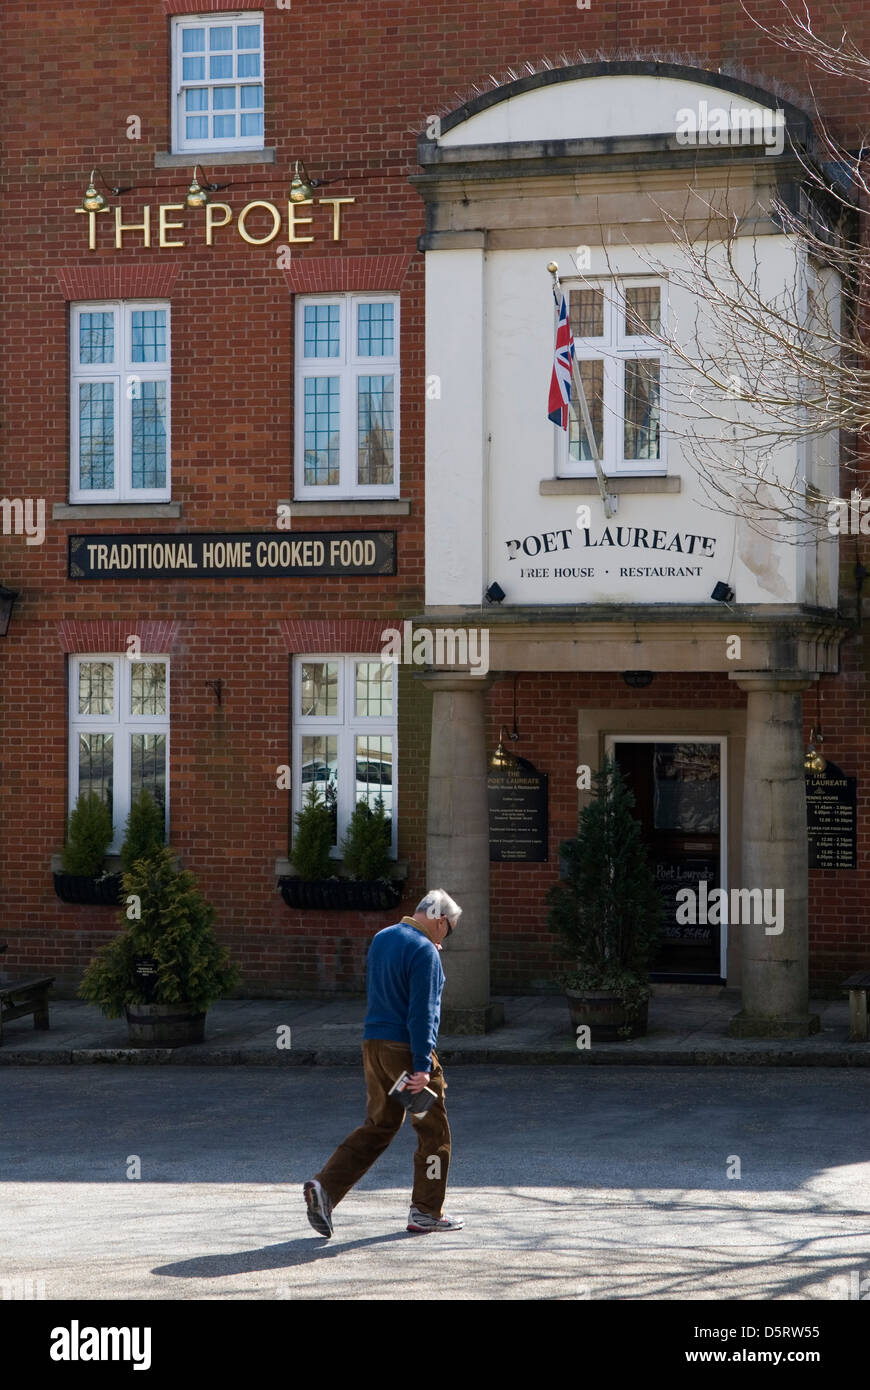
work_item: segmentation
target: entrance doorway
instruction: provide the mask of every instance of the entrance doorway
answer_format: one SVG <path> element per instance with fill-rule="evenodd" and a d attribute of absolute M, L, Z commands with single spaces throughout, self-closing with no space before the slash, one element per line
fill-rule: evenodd
<path fill-rule="evenodd" d="M 634 814 L 641 824 L 643 837 L 664 903 L 660 949 L 650 969 L 651 980 L 724 983 L 726 974 L 727 923 L 706 922 L 706 896 L 716 888 L 727 889 L 726 739 L 722 737 L 695 738 L 676 735 L 609 735 L 606 739 L 606 753 L 615 760 L 635 798 Z M 685 894 L 677 903 L 677 892 L 688 887 L 694 891 L 697 912 L 686 911 Z M 698 886 L 704 881 L 707 893 Z"/>

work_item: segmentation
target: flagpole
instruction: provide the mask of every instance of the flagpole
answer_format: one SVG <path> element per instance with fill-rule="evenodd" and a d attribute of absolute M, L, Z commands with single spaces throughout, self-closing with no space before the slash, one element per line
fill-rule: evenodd
<path fill-rule="evenodd" d="M 587 401 L 575 355 L 571 356 L 571 371 L 583 423 L 592 456 L 597 478 L 599 491 L 606 518 L 609 519 L 615 514 L 606 487 L 606 479 L 599 454 Z M 547 267 L 553 278 L 553 295 L 558 310 L 561 305 L 562 290 L 558 275 L 558 266 L 556 262 L 550 262 Z"/>

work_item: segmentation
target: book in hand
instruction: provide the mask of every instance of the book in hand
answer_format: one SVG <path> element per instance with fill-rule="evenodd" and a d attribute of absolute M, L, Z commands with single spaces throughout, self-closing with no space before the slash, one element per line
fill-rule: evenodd
<path fill-rule="evenodd" d="M 414 1115 L 424 1114 L 437 1098 L 436 1093 L 427 1086 L 415 1093 L 410 1092 L 405 1088 L 411 1074 L 404 1070 L 387 1093 L 400 1101 L 407 1111 Z"/>

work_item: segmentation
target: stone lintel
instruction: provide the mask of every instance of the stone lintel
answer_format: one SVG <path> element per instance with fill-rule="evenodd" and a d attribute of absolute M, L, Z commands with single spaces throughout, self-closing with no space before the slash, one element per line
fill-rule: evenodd
<path fill-rule="evenodd" d="M 446 692 L 450 691 L 484 693 L 489 689 L 495 679 L 495 672 L 489 671 L 483 674 L 476 674 L 470 669 L 429 670 L 416 674 L 415 679 L 420 681 L 425 688 L 434 692 Z"/>
<path fill-rule="evenodd" d="M 735 682 L 741 690 L 748 692 L 766 691 L 775 692 L 799 692 L 811 686 L 813 682 L 819 679 L 819 673 L 788 670 L 767 669 L 751 671 L 729 671 L 729 678 Z"/>

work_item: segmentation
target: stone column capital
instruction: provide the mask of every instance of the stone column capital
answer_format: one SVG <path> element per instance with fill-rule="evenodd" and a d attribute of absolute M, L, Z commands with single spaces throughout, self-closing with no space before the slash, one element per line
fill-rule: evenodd
<path fill-rule="evenodd" d="M 814 672 L 803 672 L 791 670 L 760 670 L 756 671 L 736 670 L 728 673 L 729 679 L 735 682 L 741 690 L 748 692 L 779 692 L 796 693 L 811 687 L 819 678 L 819 674 Z"/>
<path fill-rule="evenodd" d="M 415 675 L 415 679 L 420 681 L 425 688 L 434 692 L 484 693 L 490 689 L 496 677 L 496 672 L 491 672 L 481 675 L 476 675 L 468 671 L 454 670 L 452 671 L 428 671 Z"/>

